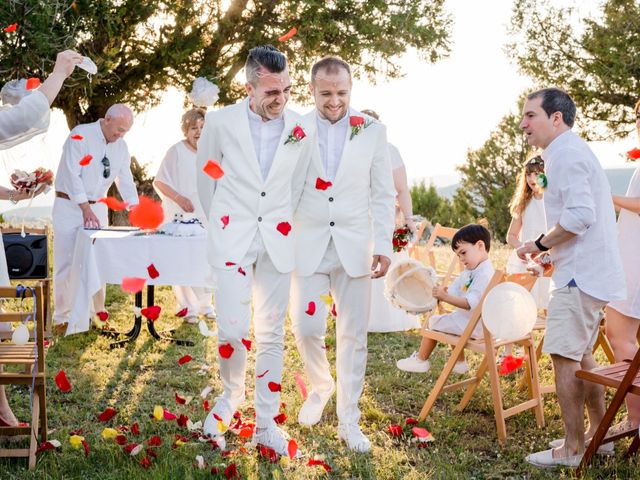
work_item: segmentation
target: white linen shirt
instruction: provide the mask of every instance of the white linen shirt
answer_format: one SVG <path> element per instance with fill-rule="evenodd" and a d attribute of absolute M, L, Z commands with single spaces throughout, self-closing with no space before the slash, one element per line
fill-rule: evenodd
<path fill-rule="evenodd" d="M 123 200 L 131 206 L 138 203 L 138 197 L 136 188 L 130 168 L 130 156 L 125 141 L 121 138 L 108 144 L 100 126 L 100 121 L 92 123 L 78 125 L 70 133 L 63 147 L 63 151 L 55 180 L 55 190 L 67 194 L 74 203 L 81 204 L 89 200 L 94 201 L 106 196 L 108 190 L 114 181 Z M 110 167 L 110 174 L 106 179 L 103 175 L 104 167 L 102 160 L 105 156 L 109 159 Z M 92 160 L 87 166 L 81 166 L 79 162 L 85 155 L 92 155 Z M 71 139 L 72 135 L 80 135 L 84 138 L 80 140 Z"/>
<path fill-rule="evenodd" d="M 333 182 L 339 167 L 349 127 L 349 116 L 348 114 L 333 124 L 329 120 L 322 118 L 316 109 L 317 131 L 317 135 L 321 161 L 327 178 L 325 180 Z"/>
<path fill-rule="evenodd" d="M 50 119 L 50 109 L 48 100 L 44 94 L 35 90 L 33 93 L 25 97 L 15 106 L 0 111 L 0 150 L 12 147 L 27 140 L 37 134 L 42 133 L 48 128 Z"/>
<path fill-rule="evenodd" d="M 257 161 L 259 165 L 263 181 L 265 181 L 269 173 L 277 150 L 284 126 L 284 120 L 282 117 L 264 122 L 262 117 L 251 110 L 248 101 L 247 106 L 249 120 L 249 124 Z"/>
<path fill-rule="evenodd" d="M 622 299 L 626 296 L 625 282 L 616 234 L 616 221 L 609 183 L 598 160 L 584 140 L 570 130 L 555 138 L 542 154 L 548 183 L 543 197 L 548 228 L 558 225 L 577 236 L 554 247 L 549 251 L 555 268 L 552 278 L 552 288 L 563 288 L 573 279 L 581 290 L 591 296 L 603 301 Z"/>

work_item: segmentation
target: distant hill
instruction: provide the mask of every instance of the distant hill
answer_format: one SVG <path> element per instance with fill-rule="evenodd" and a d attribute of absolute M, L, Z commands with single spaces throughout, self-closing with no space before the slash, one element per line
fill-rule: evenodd
<path fill-rule="evenodd" d="M 49 225 L 52 221 L 52 211 L 53 205 L 49 205 L 47 206 L 33 206 L 27 209 L 26 207 L 21 207 L 2 212 L 2 215 L 6 223 L 11 223 L 16 225 L 24 220 L 29 224 L 40 223 Z"/>

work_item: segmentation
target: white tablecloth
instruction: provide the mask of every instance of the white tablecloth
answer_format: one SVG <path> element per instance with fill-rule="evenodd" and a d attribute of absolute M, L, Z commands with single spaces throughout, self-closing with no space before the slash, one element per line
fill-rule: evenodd
<path fill-rule="evenodd" d="M 73 267 L 66 294 L 75 298 L 66 335 L 88 331 L 90 326 L 90 312 L 92 296 L 106 283 L 120 284 L 124 277 L 141 277 L 147 280 L 146 285 L 175 285 L 209 287 L 213 287 L 213 279 L 206 253 L 206 235 L 195 237 L 178 237 L 160 234 L 142 235 L 138 231 L 92 230 L 80 230 L 77 236 L 73 260 Z M 160 275 L 154 279 L 150 279 L 147 268 L 150 264 L 154 265 Z"/>

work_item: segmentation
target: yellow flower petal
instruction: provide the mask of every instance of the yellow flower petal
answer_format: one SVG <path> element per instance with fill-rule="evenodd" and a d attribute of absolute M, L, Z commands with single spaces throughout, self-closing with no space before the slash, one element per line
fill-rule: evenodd
<path fill-rule="evenodd" d="M 82 447 L 82 442 L 84 439 L 84 437 L 79 435 L 72 435 L 69 439 L 70 444 L 73 448 L 78 449 Z"/>
<path fill-rule="evenodd" d="M 154 408 L 153 415 L 155 419 L 159 421 L 163 420 L 164 416 L 164 410 L 162 406 L 156 405 Z"/>
<path fill-rule="evenodd" d="M 333 302 L 331 295 L 325 294 L 321 294 L 320 297 L 323 302 L 330 308 L 332 306 Z"/>
<path fill-rule="evenodd" d="M 118 435 L 118 431 L 116 429 L 106 427 L 108 428 L 104 428 L 101 435 L 106 440 L 113 439 Z"/>
<path fill-rule="evenodd" d="M 178 438 L 175 442 L 175 445 L 180 446 L 184 445 L 186 443 L 179 439 Z"/>
<path fill-rule="evenodd" d="M 224 433 L 227 429 L 228 428 L 222 421 L 218 421 L 217 427 L 217 431 L 220 433 Z"/>

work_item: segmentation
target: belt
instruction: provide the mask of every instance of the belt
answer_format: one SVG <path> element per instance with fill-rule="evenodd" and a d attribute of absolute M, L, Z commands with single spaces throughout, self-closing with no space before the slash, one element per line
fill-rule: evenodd
<path fill-rule="evenodd" d="M 56 197 L 61 198 L 68 200 L 70 200 L 70 199 L 69 195 L 63 192 L 57 191 L 56 190 L 55 195 Z M 90 204 L 94 204 L 97 202 L 89 199 L 88 202 Z"/>

